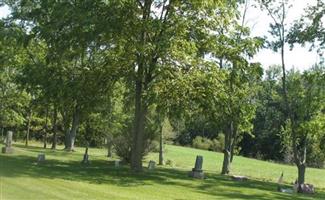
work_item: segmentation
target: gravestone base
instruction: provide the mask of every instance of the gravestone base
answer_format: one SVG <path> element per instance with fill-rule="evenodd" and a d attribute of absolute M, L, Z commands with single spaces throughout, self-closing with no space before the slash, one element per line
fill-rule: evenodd
<path fill-rule="evenodd" d="M 189 172 L 189 177 L 195 178 L 198 179 L 204 179 L 204 172 L 202 171 L 193 171 L 195 170 Z"/>
<path fill-rule="evenodd" d="M 14 149 L 10 147 L 2 147 L 2 153 L 9 154 L 13 153 L 14 151 Z"/>
<path fill-rule="evenodd" d="M 315 189 L 313 185 L 311 184 L 301 184 L 299 187 L 299 184 L 297 189 L 299 190 L 296 192 L 300 193 L 307 194 L 313 194 L 315 193 Z"/>
<path fill-rule="evenodd" d="M 84 155 L 84 157 L 81 163 L 82 164 L 86 164 L 86 165 L 90 164 L 89 160 L 89 156 L 88 155 Z"/>
<path fill-rule="evenodd" d="M 230 177 L 233 179 L 231 180 L 243 182 L 244 181 L 248 181 L 248 178 L 244 176 L 240 176 L 234 175 Z"/>

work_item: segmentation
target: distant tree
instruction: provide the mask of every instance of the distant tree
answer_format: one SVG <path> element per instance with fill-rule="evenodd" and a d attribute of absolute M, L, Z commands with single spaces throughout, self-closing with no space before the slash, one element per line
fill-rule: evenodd
<path fill-rule="evenodd" d="M 322 56 L 323 55 L 323 51 L 325 47 L 325 26 L 324 22 L 325 16 L 325 2 L 322 0 L 317 0 L 316 5 L 310 6 L 304 10 L 306 11 L 301 18 L 295 22 L 293 26 L 290 30 L 288 41 L 292 46 L 297 43 L 304 45 L 307 43 L 311 43 L 311 48 L 317 48 L 318 53 Z"/>
<path fill-rule="evenodd" d="M 288 0 L 275 1 L 265 0 L 260 1 L 260 2 L 263 9 L 267 11 L 268 15 L 271 17 L 273 21 L 270 25 L 271 29 L 270 33 L 276 39 L 270 43 L 270 47 L 275 51 L 281 50 L 282 79 L 282 85 L 283 107 L 282 109 L 285 117 L 288 121 L 284 127 L 285 132 L 290 136 L 290 143 L 292 146 L 294 161 L 298 169 L 298 183 L 303 184 L 305 180 L 306 157 L 307 145 L 307 133 L 301 134 L 305 137 L 300 138 L 300 123 L 309 123 L 310 118 L 309 114 L 313 115 L 312 112 L 317 112 L 311 108 L 307 108 L 304 111 L 312 113 L 301 113 L 297 107 L 299 102 L 304 101 L 308 101 L 304 106 L 311 106 L 315 104 L 316 93 L 312 93 L 318 87 L 314 84 L 315 78 L 308 79 L 309 75 L 304 75 L 303 78 L 297 78 L 295 83 L 293 84 L 286 77 L 287 73 L 285 65 L 285 55 L 284 48 L 290 38 L 288 32 L 288 26 L 285 21 L 287 17 L 288 9 L 290 8 L 290 4 Z M 306 92 L 306 98 L 299 98 L 299 93 L 302 94 L 309 89 L 310 93 Z M 299 118 L 300 114 L 305 115 L 305 117 Z M 302 104 L 298 106 L 304 108 Z M 286 85 L 291 83 L 290 87 Z M 311 87 L 308 89 L 305 87 Z M 300 92 L 296 91 L 300 89 Z"/>
<path fill-rule="evenodd" d="M 25 124 L 26 120 L 26 116 L 28 111 L 28 107 L 31 97 L 25 90 L 20 90 L 19 86 L 16 81 L 16 77 L 20 72 L 20 64 L 24 62 L 24 53 L 18 40 L 16 36 L 19 35 L 19 31 L 14 27 L 9 26 L 2 20 L 0 20 L 0 114 L 0 125 L 1 133 L 4 134 L 5 130 L 17 130 Z"/>
<path fill-rule="evenodd" d="M 310 70 L 305 72 L 301 75 L 295 72 L 290 72 L 288 79 L 288 101 L 290 105 L 293 117 L 293 119 L 287 121 L 286 128 L 284 131 L 284 138 L 285 144 L 292 148 L 294 155 L 294 161 L 298 168 L 298 183 L 304 183 L 305 179 L 305 170 L 307 166 L 308 155 L 308 150 L 312 148 L 313 144 L 317 144 L 324 136 L 324 105 L 325 107 L 324 98 L 325 91 L 324 90 L 324 70 Z"/>
<path fill-rule="evenodd" d="M 263 80 L 258 83 L 258 88 L 256 97 L 256 115 L 253 121 L 254 126 L 252 132 L 253 137 L 249 135 L 244 136 L 243 141 L 240 142 L 241 149 L 240 153 L 245 156 L 255 157 L 259 159 L 283 161 L 285 154 L 286 150 L 282 144 L 280 134 L 281 130 L 285 123 L 285 120 L 282 108 L 282 86 L 281 77 L 282 71 L 281 66 L 272 66 L 265 71 Z"/>

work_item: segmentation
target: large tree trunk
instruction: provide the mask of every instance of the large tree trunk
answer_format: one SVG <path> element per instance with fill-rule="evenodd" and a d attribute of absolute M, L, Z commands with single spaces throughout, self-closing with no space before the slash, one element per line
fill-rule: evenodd
<path fill-rule="evenodd" d="M 294 157 L 295 161 L 298 171 L 298 184 L 300 185 L 305 183 L 305 177 L 306 163 L 307 149 L 307 145 L 305 140 L 303 147 L 302 151 L 303 150 L 302 154 L 300 154 L 298 149 L 296 145 L 294 145 Z M 298 188 L 298 192 L 301 192 L 300 189 L 301 188 Z"/>
<path fill-rule="evenodd" d="M 229 129 L 226 134 L 225 137 L 225 141 L 224 158 L 223 163 L 222 170 L 221 174 L 226 175 L 227 173 L 228 175 L 230 171 L 231 159 L 231 148 L 232 144 L 233 126 L 233 122 L 231 121 L 229 125 Z"/>
<path fill-rule="evenodd" d="M 47 132 L 45 129 L 44 134 L 44 141 L 43 148 L 46 149 L 47 147 Z"/>
<path fill-rule="evenodd" d="M 306 166 L 307 148 L 307 140 L 303 141 L 303 144 L 299 151 L 297 146 L 298 140 L 296 136 L 295 127 L 294 123 L 291 132 L 292 130 L 292 145 L 294 157 L 294 160 L 298 170 L 298 183 L 299 185 L 298 192 L 302 192 L 301 191 L 300 185 L 305 183 L 305 174 Z"/>
<path fill-rule="evenodd" d="M 107 135 L 107 157 L 112 157 L 112 153 L 113 141 L 113 136 L 111 135 Z"/>
<path fill-rule="evenodd" d="M 55 106 L 53 116 L 53 132 L 52 145 L 51 149 L 56 149 L 57 143 L 57 109 Z"/>
<path fill-rule="evenodd" d="M 65 130 L 65 138 L 64 142 L 65 144 L 65 148 L 63 149 L 68 150 L 70 149 L 70 128 L 69 128 Z"/>
<path fill-rule="evenodd" d="M 112 145 L 110 144 L 108 144 L 107 157 L 112 157 Z"/>
<path fill-rule="evenodd" d="M 144 139 L 145 123 L 145 119 L 147 111 L 147 109 L 146 105 L 143 101 L 142 95 L 143 95 L 142 81 L 137 81 L 136 84 L 135 108 L 134 129 L 131 154 L 131 169 L 135 171 L 141 171 L 142 169 L 142 160 L 144 149 Z"/>
<path fill-rule="evenodd" d="M 49 109 L 47 105 L 46 112 L 46 116 L 44 130 L 44 144 L 43 148 L 45 148 L 46 150 L 47 146 L 47 138 L 48 124 L 48 113 Z"/>
<path fill-rule="evenodd" d="M 5 141 L 4 140 L 4 127 L 1 127 L 1 142 Z"/>
<path fill-rule="evenodd" d="M 228 174 L 229 174 L 230 170 L 230 163 L 231 165 L 230 159 L 231 155 L 230 157 L 230 151 L 229 151 L 225 149 L 224 152 L 224 156 L 222 170 L 221 174 L 225 175 Z"/>
<path fill-rule="evenodd" d="M 27 148 L 29 140 L 30 128 L 31 121 L 32 115 L 32 108 L 30 108 L 28 116 L 27 128 L 26 137 L 25 145 Z"/>
<path fill-rule="evenodd" d="M 234 162 L 233 161 L 234 156 L 234 152 L 236 145 L 238 136 L 237 138 L 237 126 L 234 126 L 233 133 L 233 137 L 232 135 L 233 141 L 231 145 L 231 149 L 230 154 L 231 158 L 230 159 L 230 163 Z"/>
<path fill-rule="evenodd" d="M 77 105 L 76 107 L 73 115 L 72 127 L 71 125 L 70 135 L 69 148 L 70 151 L 74 151 L 74 145 L 77 131 L 79 126 L 80 118 L 80 109 Z"/>
<path fill-rule="evenodd" d="M 298 172 L 298 184 L 304 184 L 305 182 L 305 175 L 306 165 L 304 164 L 299 164 L 298 166 L 297 164 Z"/>
<path fill-rule="evenodd" d="M 160 134 L 159 149 L 159 163 L 157 164 L 162 165 L 164 165 L 164 157 L 163 153 L 164 155 L 163 148 L 163 132 L 161 127 L 160 130 Z"/>
<path fill-rule="evenodd" d="M 69 140 L 70 142 L 69 136 L 70 138 L 70 121 L 69 116 L 67 111 L 65 111 L 61 112 L 61 113 L 63 117 L 63 123 L 65 135 L 64 143 L 65 147 L 64 149 L 67 150 L 69 149 L 70 144 Z"/>
<path fill-rule="evenodd" d="M 136 71 L 135 90 L 135 111 L 133 133 L 133 138 L 131 150 L 131 169 L 134 171 L 142 171 L 142 160 L 144 149 L 144 141 L 146 118 L 148 106 L 144 99 L 144 93 L 147 89 L 148 77 L 148 72 L 145 68 L 148 66 L 148 61 L 152 58 L 147 58 L 144 52 L 141 52 L 137 57 L 137 67 Z M 146 23 L 150 16 L 151 10 L 152 0 L 145 0 L 142 9 L 142 22 Z M 140 44 L 144 49 L 147 44 L 148 32 L 147 34 L 146 26 L 144 26 L 141 33 Z"/>

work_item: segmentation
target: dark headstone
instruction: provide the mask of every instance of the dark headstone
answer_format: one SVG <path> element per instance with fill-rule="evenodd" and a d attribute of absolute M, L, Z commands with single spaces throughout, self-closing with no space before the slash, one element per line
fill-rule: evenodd
<path fill-rule="evenodd" d="M 196 158 L 195 165 L 191 172 L 189 172 L 189 176 L 195 178 L 203 179 L 204 178 L 204 174 L 202 169 L 203 163 L 203 157 L 198 155 Z"/>
<path fill-rule="evenodd" d="M 203 157 L 201 156 L 197 156 L 196 159 L 195 165 L 193 169 L 191 170 L 194 171 L 199 171 L 197 172 L 202 171 L 203 159 Z"/>
<path fill-rule="evenodd" d="M 85 153 L 83 157 L 83 159 L 81 163 L 84 164 L 89 164 L 89 158 L 88 151 L 88 147 L 86 147 Z"/>
<path fill-rule="evenodd" d="M 151 170 L 155 169 L 156 163 L 155 161 L 150 160 L 148 165 L 148 169 Z"/>
<path fill-rule="evenodd" d="M 7 134 L 6 138 L 6 142 L 5 147 L 2 148 L 2 153 L 13 153 L 12 142 L 13 133 L 12 131 L 8 131 Z"/>

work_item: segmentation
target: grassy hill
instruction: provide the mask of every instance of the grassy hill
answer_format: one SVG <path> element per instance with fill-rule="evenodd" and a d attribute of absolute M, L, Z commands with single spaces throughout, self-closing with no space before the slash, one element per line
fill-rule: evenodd
<path fill-rule="evenodd" d="M 26 148 L 18 144 L 15 147 L 15 153 L 11 155 L 0 154 L 0 200 L 35 200 L 39 199 L 56 200 L 90 199 L 95 200 L 110 199 L 134 199 L 163 200 L 167 199 L 182 200 L 235 199 L 257 199 L 261 200 L 272 199 L 288 200 L 293 199 L 325 199 L 325 170 L 315 169 L 307 169 L 306 181 L 315 185 L 317 190 L 317 195 L 307 195 L 287 194 L 276 192 L 276 181 L 283 170 L 285 180 L 289 183 L 295 180 L 296 174 L 296 167 L 277 164 L 240 157 L 235 157 L 232 170 L 232 174 L 244 175 L 250 177 L 250 182 L 232 182 L 229 177 L 219 175 L 222 162 L 222 154 L 182 147 L 172 146 L 167 146 L 166 159 L 172 160 L 174 166 L 159 167 L 153 171 L 145 171 L 140 174 L 135 174 L 129 171 L 128 167 L 115 168 L 113 162 L 108 160 L 104 149 L 89 149 L 91 164 L 83 167 L 81 163 L 84 148 L 77 148 L 77 152 L 71 153 L 65 152 L 61 150 L 53 151 L 49 149 L 45 150 L 36 145 Z M 203 180 L 195 180 L 188 177 L 187 172 L 193 167 L 196 155 L 202 155 L 204 159 L 203 167 L 206 173 L 207 178 Z M 35 163 L 37 154 L 42 152 L 46 154 L 46 162 L 40 166 Z M 158 155 L 154 153 L 148 156 L 147 160 L 158 160 Z"/>

